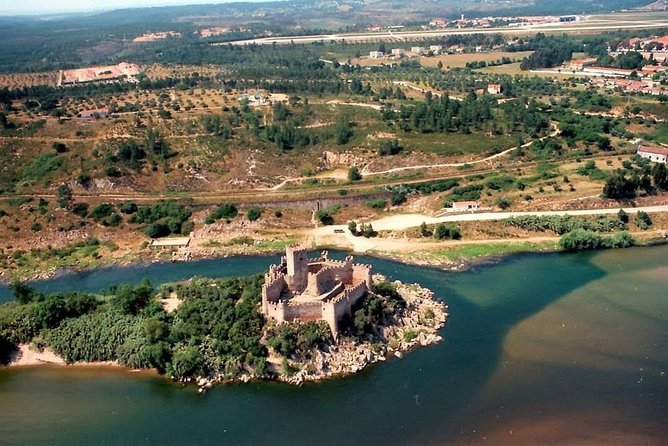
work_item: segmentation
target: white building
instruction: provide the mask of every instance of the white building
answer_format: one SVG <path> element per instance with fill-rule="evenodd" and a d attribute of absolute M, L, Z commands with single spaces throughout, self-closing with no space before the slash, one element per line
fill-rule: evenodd
<path fill-rule="evenodd" d="M 263 105 L 267 103 L 267 101 L 265 97 L 258 93 L 253 94 L 245 94 L 239 97 L 238 100 L 240 102 L 247 102 L 249 106 L 254 106 Z"/>
<path fill-rule="evenodd" d="M 369 57 L 373 59 L 378 59 L 384 57 L 384 53 L 381 51 L 372 51 L 369 53 Z"/>
<path fill-rule="evenodd" d="M 391 54 L 394 56 L 400 56 L 404 54 L 404 49 L 400 48 L 395 48 L 391 50 Z"/>
<path fill-rule="evenodd" d="M 640 145 L 637 151 L 638 155 L 651 161 L 664 164 L 668 163 L 668 148 L 657 146 L 644 146 Z"/>
<path fill-rule="evenodd" d="M 429 49 L 435 54 L 438 54 L 442 52 L 443 47 L 439 45 L 431 45 Z"/>
<path fill-rule="evenodd" d="M 411 47 L 411 52 L 416 53 L 422 53 L 425 51 L 425 47 L 415 46 L 413 47 Z"/>
<path fill-rule="evenodd" d="M 478 210 L 479 207 L 477 202 L 475 201 L 457 201 L 452 203 L 452 210 L 457 212 L 466 211 L 473 211 Z"/>

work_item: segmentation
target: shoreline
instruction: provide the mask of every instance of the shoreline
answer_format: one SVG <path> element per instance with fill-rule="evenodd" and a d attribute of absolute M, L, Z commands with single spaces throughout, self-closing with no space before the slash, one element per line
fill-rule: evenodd
<path fill-rule="evenodd" d="M 163 377 L 154 369 L 135 369 L 122 365 L 115 361 L 80 362 L 68 363 L 61 357 L 47 348 L 40 352 L 33 349 L 32 345 L 28 344 L 19 344 L 18 349 L 11 354 L 9 362 L 4 365 L 0 365 L 0 370 L 21 370 L 50 368 L 55 369 L 103 370 L 128 373 Z"/>
<path fill-rule="evenodd" d="M 192 376 L 178 380 L 166 374 L 160 374 L 155 368 L 132 369 L 116 361 L 82 362 L 69 363 L 62 357 L 49 348 L 39 348 L 27 343 L 19 344 L 17 350 L 11 353 L 9 362 L 0 369 L 59 368 L 72 368 L 104 369 L 147 374 L 160 377 L 181 385 L 195 384 L 200 395 L 217 384 L 247 383 L 253 381 L 273 381 L 300 386 L 307 382 L 319 382 L 351 376 L 364 370 L 378 362 L 384 362 L 393 358 L 401 359 L 406 354 L 421 347 L 425 347 L 442 341 L 441 331 L 449 317 L 448 306 L 442 299 L 436 298 L 433 291 L 415 283 L 406 284 L 396 280 L 391 282 L 406 304 L 402 310 L 394 313 L 390 319 L 377 326 L 378 332 L 371 337 L 360 339 L 348 336 L 313 350 L 307 356 L 285 357 L 279 355 L 288 366 L 278 366 L 268 375 L 257 376 L 251 373 L 245 373 L 230 379 L 222 374 L 202 376 Z M 373 279 L 376 283 L 388 281 L 384 275 L 376 274 Z M 275 355 L 270 348 L 269 358 Z"/>
<path fill-rule="evenodd" d="M 349 247 L 331 243 L 326 243 L 310 249 L 314 250 L 329 249 L 352 254 L 363 255 L 397 262 L 413 266 L 429 268 L 450 272 L 460 272 L 469 270 L 477 267 L 496 264 L 511 256 L 525 254 L 557 253 L 566 251 L 556 246 L 552 248 L 536 245 L 529 249 L 484 255 L 477 255 L 469 257 L 463 256 L 454 261 L 445 259 L 414 259 L 409 256 L 414 253 L 425 254 L 437 252 L 441 249 L 448 249 L 447 245 L 408 252 L 377 251 L 357 252 Z M 115 259 L 109 262 L 103 262 L 96 266 L 79 267 L 75 266 L 67 266 L 36 273 L 30 276 L 20 277 L 20 281 L 35 282 L 45 281 L 68 275 L 72 275 L 117 267 L 142 266 L 149 266 L 155 264 L 184 263 L 197 261 L 225 259 L 233 257 L 269 256 L 282 254 L 282 249 L 272 249 L 255 252 L 244 251 L 232 253 L 210 254 L 195 253 L 189 260 L 168 260 L 164 259 L 142 260 L 121 260 Z M 668 240 L 656 236 L 637 240 L 638 244 L 632 247 L 650 247 L 668 244 Z M 469 246 L 485 247 L 500 246 L 510 247 L 527 243 L 525 239 L 510 240 L 503 245 L 493 244 L 486 244 L 484 240 Z M 13 280 L 7 270 L 0 277 L 0 286 L 9 286 Z M 133 258 L 136 259 L 137 253 L 132 253 Z"/>

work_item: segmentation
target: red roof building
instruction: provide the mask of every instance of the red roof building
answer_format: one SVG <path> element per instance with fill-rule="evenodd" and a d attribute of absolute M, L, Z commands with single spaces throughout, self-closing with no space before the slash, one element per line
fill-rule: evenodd
<path fill-rule="evenodd" d="M 668 161 L 668 148 L 659 146 L 644 146 L 640 145 L 637 151 L 637 154 L 642 157 L 650 160 L 656 162 L 666 164 Z"/>

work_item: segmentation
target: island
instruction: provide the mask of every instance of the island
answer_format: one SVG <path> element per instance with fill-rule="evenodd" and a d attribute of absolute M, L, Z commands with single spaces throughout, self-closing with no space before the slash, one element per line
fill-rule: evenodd
<path fill-rule="evenodd" d="M 406 351 L 436 343 L 442 339 L 439 332 L 448 317 L 446 305 L 435 297 L 433 292 L 416 284 L 405 284 L 371 272 L 371 265 L 355 264 L 352 255 L 340 260 L 330 259 L 327 251 L 311 259 L 303 246 L 288 246 L 279 264 L 270 266 L 266 274 L 221 280 L 194 278 L 186 282 L 164 285 L 157 290 L 147 280 L 138 285 L 118 285 L 99 295 L 74 292 L 46 296 L 18 281 L 12 285 L 16 301 L 0 305 L 0 356 L 11 365 L 37 365 L 41 364 L 122 366 L 134 369 L 154 369 L 177 382 L 197 384 L 201 393 L 218 383 L 258 380 L 277 380 L 298 385 L 303 383 L 353 374 L 374 363 L 394 357 L 401 358 Z"/>

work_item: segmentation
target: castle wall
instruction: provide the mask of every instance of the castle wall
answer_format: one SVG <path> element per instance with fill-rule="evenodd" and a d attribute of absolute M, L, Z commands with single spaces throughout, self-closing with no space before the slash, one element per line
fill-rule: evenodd
<path fill-rule="evenodd" d="M 327 322 L 335 337 L 339 334 L 339 322 L 347 316 L 352 318 L 352 307 L 365 295 L 368 290 L 365 282 L 362 282 L 351 288 L 346 289 L 343 293 L 328 302 L 323 303 L 322 318 Z"/>
<path fill-rule="evenodd" d="M 287 303 L 286 301 L 281 301 L 277 302 L 272 302 L 266 303 L 266 311 L 264 311 L 265 317 L 275 320 L 279 323 L 286 321 L 285 315 Z"/>
<path fill-rule="evenodd" d="M 269 282 L 265 276 L 265 283 L 262 287 L 262 306 L 263 314 L 268 315 L 268 310 L 267 305 L 271 302 L 276 302 L 280 299 L 280 295 L 287 285 L 284 279 L 282 275 L 270 281 Z"/>
<path fill-rule="evenodd" d="M 286 321 L 291 321 L 295 319 L 298 319 L 302 321 L 307 321 L 320 320 L 322 316 L 322 303 L 318 301 L 316 302 L 288 302 L 285 310 L 284 317 Z"/>
<path fill-rule="evenodd" d="M 307 289 L 310 294 L 316 296 L 322 295 L 332 289 L 339 282 L 348 285 L 353 283 L 353 271 L 352 258 L 348 257 L 345 261 L 340 261 L 328 260 L 319 271 L 308 275 L 308 284 Z"/>
<path fill-rule="evenodd" d="M 286 248 L 286 254 L 279 265 L 271 266 L 265 277 L 265 283 L 262 288 L 262 311 L 265 316 L 278 322 L 291 321 L 298 319 L 302 321 L 326 320 L 334 335 L 338 335 L 340 321 L 347 316 L 352 316 L 352 308 L 366 292 L 373 289 L 370 265 L 353 264 L 353 258 L 349 256 L 343 261 L 329 260 L 325 251 L 320 257 L 308 259 L 306 249 L 297 246 Z M 288 290 L 298 294 L 306 293 L 317 300 L 307 301 L 282 298 L 283 293 Z"/>
<path fill-rule="evenodd" d="M 353 279 L 352 283 L 356 284 L 362 282 L 366 283 L 367 289 L 372 292 L 373 288 L 372 273 L 371 265 L 359 264 L 355 264 L 353 267 Z"/>
<path fill-rule="evenodd" d="M 349 301 L 350 307 L 354 306 L 359 300 L 361 298 L 370 290 L 367 286 L 366 282 L 361 282 L 353 288 L 346 290 L 347 300 Z"/>

